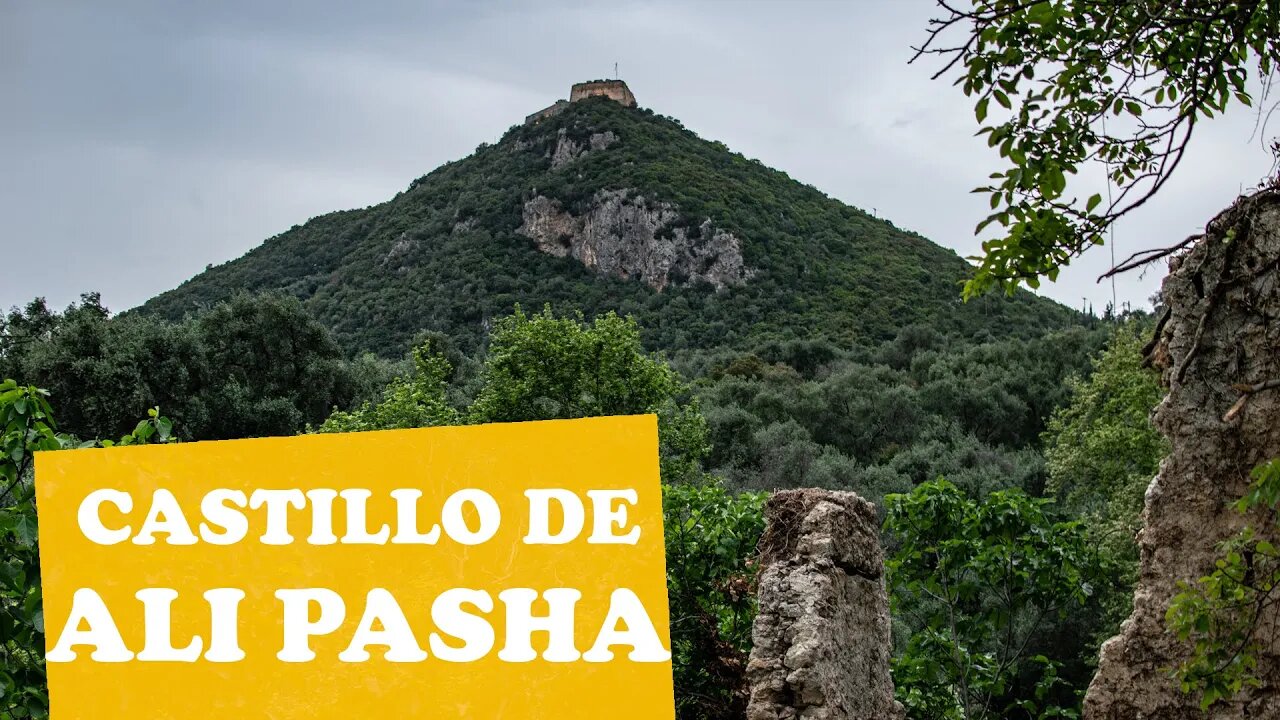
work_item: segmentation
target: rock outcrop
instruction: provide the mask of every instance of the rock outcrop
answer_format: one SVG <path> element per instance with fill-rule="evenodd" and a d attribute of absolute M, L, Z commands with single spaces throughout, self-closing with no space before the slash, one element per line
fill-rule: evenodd
<path fill-rule="evenodd" d="M 575 216 L 550 197 L 538 196 L 524 204 L 522 224 L 516 232 L 534 240 L 539 251 L 560 257 L 573 257 L 599 273 L 622 278 L 638 278 L 660 292 L 671 284 L 705 282 L 719 289 L 742 283 L 751 277 L 752 271 L 744 265 L 740 239 L 731 234 L 715 228 L 709 219 L 694 229 L 671 225 L 680 219 L 677 209 L 668 203 L 646 201 L 644 197 L 622 190 L 596 192 L 585 212 Z"/>
<path fill-rule="evenodd" d="M 1213 569 L 1218 545 L 1247 522 L 1260 529 L 1272 526 L 1261 517 L 1245 518 L 1229 506 L 1245 492 L 1251 468 L 1280 455 L 1280 389 L 1249 391 L 1280 376 L 1280 192 L 1268 191 L 1241 200 L 1212 221 L 1186 253 L 1174 259 L 1161 293 L 1168 312 L 1159 325 L 1149 356 L 1170 391 L 1154 414 L 1154 422 L 1170 442 L 1172 452 L 1147 490 L 1139 544 L 1142 564 L 1132 614 L 1118 635 L 1103 645 L 1099 668 L 1083 704 L 1085 720 L 1160 720 L 1280 718 L 1280 635 L 1276 635 L 1277 608 L 1266 610 L 1255 638 L 1261 643 L 1257 673 L 1263 685 L 1202 712 L 1197 695 L 1182 693 L 1167 671 L 1187 658 L 1189 647 L 1167 632 L 1164 615 L 1181 582 L 1193 582 Z"/>
<path fill-rule="evenodd" d="M 593 133 L 581 143 L 569 136 L 567 130 L 562 128 L 558 133 L 555 147 L 551 155 L 551 165 L 552 169 L 558 169 L 581 157 L 589 152 L 604 150 L 617 141 L 617 135 L 611 131 L 597 132 Z"/>
<path fill-rule="evenodd" d="M 759 609 L 753 628 L 753 646 L 747 670 L 751 693 L 747 720 L 892 720 L 905 717 L 901 705 L 895 701 L 889 670 L 891 639 L 878 520 L 874 505 L 853 493 L 807 489 L 775 492 L 766 505 L 767 530 L 761 541 L 761 571 L 758 594 Z"/>

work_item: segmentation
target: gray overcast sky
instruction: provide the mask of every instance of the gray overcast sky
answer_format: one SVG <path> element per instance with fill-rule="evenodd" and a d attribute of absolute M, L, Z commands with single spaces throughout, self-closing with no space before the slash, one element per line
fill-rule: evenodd
<path fill-rule="evenodd" d="M 979 247 L 971 229 L 985 214 L 985 197 L 969 194 L 998 164 L 975 132 L 970 102 L 946 83 L 929 81 L 932 64 L 906 65 L 934 9 L 928 0 L 855 0 L 846 2 L 486 3 L 219 0 L 215 2 L 0 0 L 0 294 L 0 308 L 42 295 L 59 308 L 86 290 L 99 290 L 112 309 L 126 309 L 315 215 L 382 202 L 441 163 L 463 157 L 530 113 L 567 94 L 571 82 L 610 75 L 615 60 L 641 104 L 828 193 L 970 256 Z M 1179 174 L 1159 197 L 1117 227 L 1117 255 L 1181 240 L 1265 174 L 1271 162 L 1252 133 L 1254 115 L 1241 110 L 1203 126 Z M 1109 264 L 1109 249 L 1097 249 L 1042 291 L 1076 308 L 1088 296 L 1100 312 L 1111 291 L 1093 281 Z M 1162 264 L 1142 276 L 1133 272 L 1119 281 L 1119 299 L 1144 305 L 1165 272 Z"/>

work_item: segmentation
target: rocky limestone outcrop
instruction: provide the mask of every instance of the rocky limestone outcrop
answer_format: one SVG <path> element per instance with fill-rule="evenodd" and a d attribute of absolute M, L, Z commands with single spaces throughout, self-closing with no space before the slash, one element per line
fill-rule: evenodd
<path fill-rule="evenodd" d="M 767 530 L 761 541 L 761 570 L 758 593 L 758 614 L 753 625 L 753 646 L 746 672 L 751 692 L 747 720 L 892 720 L 905 717 L 902 707 L 894 699 L 889 667 L 891 649 L 890 626 L 877 514 L 873 505 L 851 492 L 803 489 L 775 492 L 766 505 Z"/>
<path fill-rule="evenodd" d="M 638 278 L 660 292 L 673 283 L 707 282 L 719 289 L 745 282 L 753 273 L 744 263 L 740 240 L 730 233 L 716 229 L 708 219 L 693 231 L 683 227 L 668 227 L 681 217 L 675 207 L 667 203 L 647 201 L 644 197 L 622 190 L 596 192 L 586 212 L 575 216 L 563 208 L 558 201 L 540 195 L 524 203 L 522 224 L 516 232 L 534 240 L 539 251 L 560 257 L 573 257 L 599 273 L 622 278 Z"/>
<path fill-rule="evenodd" d="M 400 234 L 380 260 L 378 265 L 384 269 L 393 271 L 397 273 L 406 273 L 409 268 L 409 257 L 419 248 L 419 241 L 411 237 L 408 232 Z"/>
<path fill-rule="evenodd" d="M 617 135 L 610 130 L 593 133 L 584 142 L 580 142 L 570 137 L 566 129 L 562 128 L 558 133 L 556 143 L 551 155 L 551 165 L 552 169 L 558 169 L 568 164 L 590 152 L 604 150 L 618 140 Z"/>
<path fill-rule="evenodd" d="M 1248 390 L 1280 377 L 1280 192 L 1268 191 L 1241 200 L 1209 223 L 1203 236 L 1189 239 L 1191 249 L 1173 260 L 1161 293 L 1167 310 L 1149 352 L 1170 392 L 1154 413 L 1154 423 L 1169 440 L 1172 452 L 1147 490 L 1139 543 L 1142 564 L 1132 613 L 1117 636 L 1103 645 L 1098 671 L 1087 693 L 1083 710 L 1086 720 L 1160 720 L 1280 718 L 1280 634 L 1276 634 L 1276 607 L 1267 609 L 1255 638 L 1262 644 L 1257 671 L 1263 685 L 1202 712 L 1197 695 L 1182 693 L 1167 671 L 1186 659 L 1189 647 L 1166 631 L 1165 613 L 1181 582 L 1192 582 L 1211 571 L 1219 544 L 1247 522 L 1259 528 L 1271 527 L 1262 517 L 1245 518 L 1229 506 L 1245 492 L 1251 468 L 1280 455 L 1280 389 Z"/>

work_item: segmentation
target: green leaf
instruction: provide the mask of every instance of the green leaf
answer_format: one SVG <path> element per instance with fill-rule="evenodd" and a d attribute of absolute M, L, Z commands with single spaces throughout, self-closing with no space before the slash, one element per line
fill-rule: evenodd
<path fill-rule="evenodd" d="M 172 429 L 172 422 L 168 419 L 160 416 L 156 421 L 156 425 L 159 437 L 162 441 L 168 441 L 171 435 Z"/>
<path fill-rule="evenodd" d="M 21 513 L 14 520 L 12 528 L 14 533 L 20 544 L 26 547 L 33 547 L 38 537 L 38 530 L 36 518 L 34 513 Z"/>

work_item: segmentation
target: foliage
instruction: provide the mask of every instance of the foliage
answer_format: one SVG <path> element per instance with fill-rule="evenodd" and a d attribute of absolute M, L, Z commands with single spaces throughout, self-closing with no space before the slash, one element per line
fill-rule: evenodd
<path fill-rule="evenodd" d="M 660 459 L 660 473 L 664 482 L 671 485 L 699 483 L 708 480 L 704 467 L 707 458 L 711 451 L 710 433 L 707 422 L 700 409 L 699 403 L 696 398 L 682 406 L 671 399 L 665 400 L 659 411 Z"/>
<path fill-rule="evenodd" d="M 0 656 L 0 716 L 45 718 L 48 714 L 48 702 L 43 663 L 44 629 L 39 570 L 34 492 L 30 479 L 33 453 L 42 450 L 56 450 L 70 444 L 70 439 L 56 433 L 45 394 L 33 387 L 20 387 L 10 379 L 0 384 L 0 419 L 4 433 L 0 440 Z"/>
<path fill-rule="evenodd" d="M 908 494 L 887 496 L 886 532 L 895 549 L 887 563 L 894 609 L 909 618 L 911 637 L 893 666 L 899 697 L 914 718 L 946 718 L 1073 717 L 1076 699 L 1069 688 L 1059 687 L 1057 672 L 1067 658 L 1047 657 L 1038 652 L 1040 636 L 1048 623 L 1084 606 L 1090 596 L 1099 564 L 1081 524 L 1057 520 L 1048 500 L 1035 499 L 1018 490 L 997 491 L 976 502 L 950 482 L 939 480 L 921 485 Z"/>
<path fill-rule="evenodd" d="M 353 393 L 339 349 L 323 326 L 313 321 L 298 301 L 276 296 L 236 296 L 192 318 L 209 382 L 196 390 L 208 411 L 203 428 L 191 430 L 193 437 L 213 439 L 277 435 L 295 432 L 310 420 L 322 418 L 336 404 L 346 404 Z"/>
<path fill-rule="evenodd" d="M 1183 691 L 1200 693 L 1202 708 L 1207 709 L 1216 703 L 1229 701 L 1245 689 L 1258 686 L 1257 657 L 1272 638 L 1261 625 L 1262 613 L 1274 606 L 1280 593 L 1280 553 L 1271 540 L 1280 528 L 1276 513 L 1280 505 L 1280 459 L 1255 468 L 1250 488 L 1234 507 L 1241 513 L 1260 513 L 1265 519 L 1265 531 L 1259 531 L 1255 525 L 1247 525 L 1234 537 L 1223 543 L 1213 571 L 1193 584 L 1181 583 L 1181 591 L 1171 602 L 1166 617 L 1169 628 L 1181 640 L 1191 645 L 1191 656 L 1172 671 Z"/>
<path fill-rule="evenodd" d="M 1034 444 L 1051 409 L 1066 396 L 1064 378 L 1089 371 L 1088 357 L 1107 335 L 1106 329 L 1073 328 L 1032 339 L 990 337 L 974 342 L 960 330 L 910 326 L 878 346 L 768 337 L 744 351 L 728 349 L 682 353 L 681 364 L 700 379 L 690 388 L 662 356 L 645 351 L 637 322 L 611 313 L 587 321 L 578 313 L 519 313 L 493 321 L 484 353 L 468 356 L 445 335 L 418 335 L 411 359 L 401 366 L 367 356 L 344 362 L 294 300 L 242 297 L 225 309 L 212 308 L 173 325 L 133 313 L 111 318 L 92 297 L 59 315 L 35 306 L 11 315 L 0 360 L 77 394 L 65 402 L 90 438 L 126 423 L 120 404 L 134 407 L 165 392 L 183 418 L 209 433 L 201 407 L 255 385 L 295 412 L 277 416 L 311 418 L 317 397 L 340 407 L 313 420 L 322 432 L 652 412 L 659 413 L 662 475 L 668 496 L 669 525 L 693 518 L 700 534 L 738 538 L 720 543 L 686 531 L 672 563 L 673 616 L 683 618 L 673 639 L 677 649 L 676 680 L 683 714 L 701 717 L 739 702 L 745 630 L 753 609 L 743 594 L 754 546 L 751 496 L 726 493 L 706 471 L 714 467 L 734 489 L 809 485 L 856 490 L 874 501 L 944 474 L 975 495 L 1014 486 L 1038 493 L 1044 484 L 1043 463 Z M 253 414 L 261 399 L 245 396 L 219 420 L 226 432 L 247 432 L 271 412 Z M 258 343 L 270 345 L 278 337 L 291 339 L 272 357 L 292 370 L 258 378 Z M 332 386 L 317 388 L 314 367 L 332 367 Z M 1069 637 L 1046 650 L 1075 647 L 1061 623 L 1043 632 Z M 230 368 L 223 376 L 237 391 L 223 389 L 209 367 Z M 333 397 L 370 397 L 351 411 Z M 273 432 L 295 432 L 292 419 Z M 723 562 L 697 565 L 719 552 Z M 403 367 L 404 376 L 388 380 L 389 374 Z M 183 428 L 183 437 L 204 437 Z"/>
<path fill-rule="evenodd" d="M 678 377 L 664 361 L 646 354 L 641 345 L 637 323 L 631 318 L 621 318 L 611 312 L 586 324 L 581 315 L 557 318 L 548 307 L 539 315 L 527 316 L 518 306 L 514 313 L 496 322 L 485 362 L 483 386 L 468 414 L 474 422 L 509 422 L 551 418 L 571 418 L 655 412 L 679 391 Z"/>
<path fill-rule="evenodd" d="M 447 386 L 451 365 L 437 342 L 428 342 L 414 350 L 414 376 L 395 380 L 386 389 L 380 402 L 367 404 L 352 412 L 335 411 L 318 429 L 323 433 L 485 422 L 506 422 L 652 413 L 659 415 L 660 457 L 666 519 L 668 570 L 676 694 L 681 718 L 715 719 L 738 701 L 754 609 L 749 562 L 763 527 L 762 495 L 732 495 L 702 469 L 709 448 L 708 429 L 696 402 L 680 403 L 683 385 L 675 371 L 660 357 L 644 352 L 635 320 L 610 313 L 587 322 L 580 314 L 561 318 L 549 310 L 530 316 L 517 309 L 512 315 L 496 321 L 473 402 L 461 412 L 448 403 Z"/>
<path fill-rule="evenodd" d="M 320 423 L 335 405 L 345 407 L 364 392 L 361 382 L 386 383 L 369 360 L 347 363 L 326 330 L 311 318 L 297 300 L 273 296 L 238 295 L 173 325 L 133 314 L 112 317 L 95 294 L 88 294 L 61 313 L 51 312 L 39 298 L 21 311 L 12 311 L 0 329 L 0 373 L 48 389 L 59 401 L 60 426 L 66 431 L 81 437 L 114 436 L 129 432 L 138 416 L 158 405 L 166 408 L 186 439 L 217 439 L 292 434 L 309 423 Z"/>
<path fill-rule="evenodd" d="M 1144 492 L 1168 449 L 1167 443 L 1154 427 L 1149 417 L 1164 394 L 1156 372 L 1144 366 L 1141 343 L 1150 330 L 1143 323 L 1117 327 L 1105 350 L 1092 362 L 1092 373 L 1086 378 L 1074 378 L 1069 382 L 1070 401 L 1053 413 L 1044 436 L 1050 489 L 1078 514 L 1098 516 L 1100 524 L 1115 524 L 1118 534 L 1131 536 L 1136 530 Z"/>
<path fill-rule="evenodd" d="M 173 441 L 171 420 L 160 415 L 158 408 L 149 409 L 147 418 L 137 423 L 132 431 L 115 442 L 109 440 L 81 442 L 57 430 L 46 391 L 7 379 L 0 383 L 0 560 L 0 719 L 48 718 L 48 698 L 43 654 L 45 631 L 40 580 L 37 521 L 32 461 L 36 452 L 100 445 L 104 447 Z"/>
<path fill-rule="evenodd" d="M 1116 327 L 1106 348 L 1093 362 L 1091 375 L 1070 381 L 1070 401 L 1052 414 L 1044 438 L 1048 487 L 1065 509 L 1085 523 L 1094 542 L 1117 571 L 1111 584 L 1100 584 L 1098 594 L 1103 606 L 1102 632 L 1109 635 L 1129 613 L 1138 567 L 1138 555 L 1135 537 L 1140 527 L 1144 493 L 1169 449 L 1166 441 L 1151 423 L 1150 415 L 1164 394 L 1156 372 L 1144 366 L 1141 344 L 1150 331 L 1147 323 L 1134 322 Z"/>
<path fill-rule="evenodd" d="M 1044 484 L 1043 466 L 1036 445 L 1050 412 L 1066 398 L 1066 378 L 1089 372 L 1089 356 L 1106 340 L 1107 330 L 1077 328 L 1029 340 L 1004 339 L 975 344 L 941 334 L 919 343 L 919 328 L 905 328 L 899 335 L 868 354 L 815 342 L 802 349 L 762 346 L 750 354 L 723 351 L 694 363 L 686 359 L 687 373 L 705 376 L 695 385 L 707 420 L 712 447 L 708 465 L 736 487 L 759 489 L 808 486 L 850 489 L 877 503 L 886 493 L 901 492 L 943 474 L 974 494 L 1015 486 L 1039 494 Z"/>
<path fill-rule="evenodd" d="M 366 401 L 360 408 L 349 412 L 336 410 L 317 428 L 321 433 L 348 432 L 453 425 L 459 422 L 459 413 L 448 403 L 447 382 L 453 368 L 448 360 L 427 343 L 412 350 L 414 369 L 412 377 L 397 377 L 384 389 L 381 400 L 377 402 Z"/>
<path fill-rule="evenodd" d="M 469 354 L 482 347 L 494 320 L 507 314 L 514 304 L 594 317 L 610 311 L 638 318 L 646 347 L 669 352 L 801 339 L 876 345 L 912 323 L 947 328 L 967 338 L 986 330 L 998 337 L 1030 336 L 1077 321 L 1075 312 L 1028 294 L 959 304 L 956 292 L 971 268 L 953 252 L 829 197 L 778 172 L 694 135 L 673 120 L 597 98 L 571 104 L 564 112 L 537 125 L 513 127 L 499 142 L 430 172 L 394 198 L 377 206 L 323 215 L 269 239 L 244 256 L 212 268 L 142 306 L 141 313 L 175 320 L 241 292 L 277 291 L 299 299 L 349 353 L 368 351 L 395 358 L 408 350 L 421 329 L 444 332 Z M 600 276 L 574 259 L 544 254 L 519 233 L 524 203 L 539 194 L 578 214 L 599 190 L 623 190 L 678 207 L 679 217 L 662 230 L 698 227 L 706 219 L 741 239 L 745 262 L 755 273 L 745 285 L 719 292 L 707 284 L 673 285 L 659 293 L 639 280 Z M 550 158 L 561 137 L 588 145 L 591 134 L 607 131 L 619 138 L 606 149 L 588 152 L 564 167 L 552 168 Z"/>
<path fill-rule="evenodd" d="M 527 315 L 517 306 L 514 313 L 497 321 L 485 357 L 480 388 L 467 412 L 469 422 L 500 422 L 653 413 L 659 416 L 663 480 L 669 483 L 701 481 L 703 462 L 710 449 L 706 424 L 696 402 L 681 404 L 684 383 L 662 357 L 646 353 L 640 342 L 640 329 L 633 317 L 622 318 L 611 312 L 586 322 L 580 314 L 559 318 L 547 307 L 539 314 Z"/>
<path fill-rule="evenodd" d="M 1280 14 L 1273 3 L 1256 0 L 1233 2 L 1094 2 L 1090 0 L 977 0 L 969 6 L 940 2 L 944 16 L 931 22 L 929 38 L 916 55 L 938 54 L 947 62 L 935 76 L 954 75 L 966 96 L 973 98 L 979 131 L 1007 162 L 1007 169 L 991 175 L 992 183 L 975 191 L 990 195 L 992 214 L 977 227 L 999 226 L 999 236 L 984 242 L 980 268 L 965 288 L 971 297 L 998 285 L 1010 291 L 1022 281 L 1035 288 L 1041 276 L 1056 279 L 1059 269 L 1090 246 L 1102 244 L 1105 229 L 1159 191 L 1177 168 L 1197 123 L 1223 112 L 1236 103 L 1250 106 L 1249 77 L 1267 79 L 1280 58 Z M 1068 187 L 1069 178 L 1091 166 L 1102 168 L 1119 191 L 1105 202 L 1100 192 L 1081 198 Z"/>
<path fill-rule="evenodd" d="M 743 717 L 742 676 L 750 646 L 752 622 L 755 614 L 754 575 L 748 560 L 753 557 L 764 526 L 763 512 L 764 494 L 743 493 L 735 496 L 718 483 L 665 485 L 663 497 L 666 533 L 668 586 L 678 716 L 682 720 L 710 720 Z"/>

